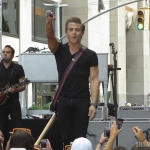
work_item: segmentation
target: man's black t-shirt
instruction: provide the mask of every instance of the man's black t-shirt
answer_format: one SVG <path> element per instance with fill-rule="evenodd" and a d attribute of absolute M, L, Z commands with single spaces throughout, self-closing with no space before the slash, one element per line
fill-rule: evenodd
<path fill-rule="evenodd" d="M 96 54 L 94 51 L 87 49 L 85 51 L 78 60 L 70 72 L 67 78 L 63 88 L 60 95 L 68 97 L 81 97 L 88 96 L 90 95 L 89 90 L 89 81 L 90 71 L 90 67 L 98 66 L 98 59 Z M 58 50 L 54 53 L 57 64 L 57 68 L 59 77 L 59 84 L 60 82 L 62 77 L 66 69 L 74 57 L 76 53 L 72 55 L 70 52 L 69 48 L 68 43 L 64 44 L 61 44 L 60 42 Z"/>
<path fill-rule="evenodd" d="M 22 66 L 18 64 L 16 64 L 12 62 L 8 68 L 6 69 L 2 63 L 0 65 L 0 88 L 4 88 L 9 82 L 10 85 L 14 85 L 19 83 L 19 79 L 23 77 L 24 75 L 25 77 L 25 74 Z M 13 96 L 17 97 L 15 96 L 19 97 L 19 93 L 14 93 L 16 94 L 11 94 L 11 98 L 12 96 L 15 97 Z"/>

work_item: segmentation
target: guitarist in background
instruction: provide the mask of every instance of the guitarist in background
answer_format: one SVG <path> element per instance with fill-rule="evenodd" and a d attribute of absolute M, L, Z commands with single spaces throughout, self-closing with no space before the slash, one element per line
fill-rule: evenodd
<path fill-rule="evenodd" d="M 13 85 L 17 84 L 25 79 L 25 74 L 22 66 L 18 64 L 13 63 L 12 60 L 14 57 L 15 51 L 10 45 L 6 45 L 2 51 L 2 59 L 0 65 L 0 99 L 3 95 L 3 88 L 4 90 L 7 89 L 8 91 L 9 97 L 7 100 L 7 102 L 1 105 L 0 106 L 0 130 L 3 132 L 4 136 L 4 148 L 6 145 L 7 141 L 9 137 L 8 136 L 8 116 L 9 114 L 12 121 L 12 128 L 21 127 L 21 109 L 19 99 L 19 92 L 25 90 L 25 86 L 20 86 L 17 88 L 12 88 Z M 8 97 L 4 95 L 5 99 L 6 98 Z M 9 85 L 11 86 L 8 86 Z"/>

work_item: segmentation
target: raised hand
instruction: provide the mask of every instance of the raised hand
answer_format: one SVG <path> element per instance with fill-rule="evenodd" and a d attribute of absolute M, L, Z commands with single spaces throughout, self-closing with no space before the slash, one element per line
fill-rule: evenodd
<path fill-rule="evenodd" d="M 136 126 L 132 128 L 133 134 L 137 137 L 139 141 L 143 141 L 145 138 L 144 134 L 142 129 L 141 129 Z"/>
<path fill-rule="evenodd" d="M 53 12 L 51 12 L 51 15 L 50 15 L 46 13 L 45 15 L 47 24 L 48 23 L 49 23 L 55 20 L 56 20 L 56 18 Z"/>

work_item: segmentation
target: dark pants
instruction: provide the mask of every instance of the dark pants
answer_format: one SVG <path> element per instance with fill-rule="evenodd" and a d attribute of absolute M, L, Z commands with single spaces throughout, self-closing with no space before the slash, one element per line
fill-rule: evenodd
<path fill-rule="evenodd" d="M 8 129 L 8 118 L 9 114 L 12 121 L 12 127 L 14 128 L 21 127 L 21 109 L 19 100 L 8 99 L 10 100 L 5 104 L 1 106 L 0 107 L 0 130 L 3 132 L 4 136 L 4 146 L 6 146 L 6 144 L 9 138 Z"/>
<path fill-rule="evenodd" d="M 69 144 L 74 141 L 74 139 L 81 137 L 86 137 L 87 130 L 89 121 L 89 117 L 88 115 L 90 103 L 90 99 L 89 97 L 83 98 L 69 98 L 60 96 L 57 102 L 58 119 L 62 136 L 64 144 L 65 145 Z"/>

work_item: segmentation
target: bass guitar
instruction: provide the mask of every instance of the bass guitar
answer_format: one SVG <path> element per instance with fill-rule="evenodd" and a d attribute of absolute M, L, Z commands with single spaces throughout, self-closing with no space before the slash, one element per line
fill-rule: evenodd
<path fill-rule="evenodd" d="M 7 84 L 4 88 L 0 88 L 0 94 L 1 92 L 0 101 L 0 105 L 2 105 L 6 103 L 9 97 L 10 92 L 9 94 L 8 90 L 10 86 L 10 84 Z M 15 89 L 19 87 L 20 86 L 24 86 L 29 84 L 31 82 L 27 79 L 29 78 L 27 78 L 25 79 L 19 83 L 12 86 L 11 87 Z"/>

